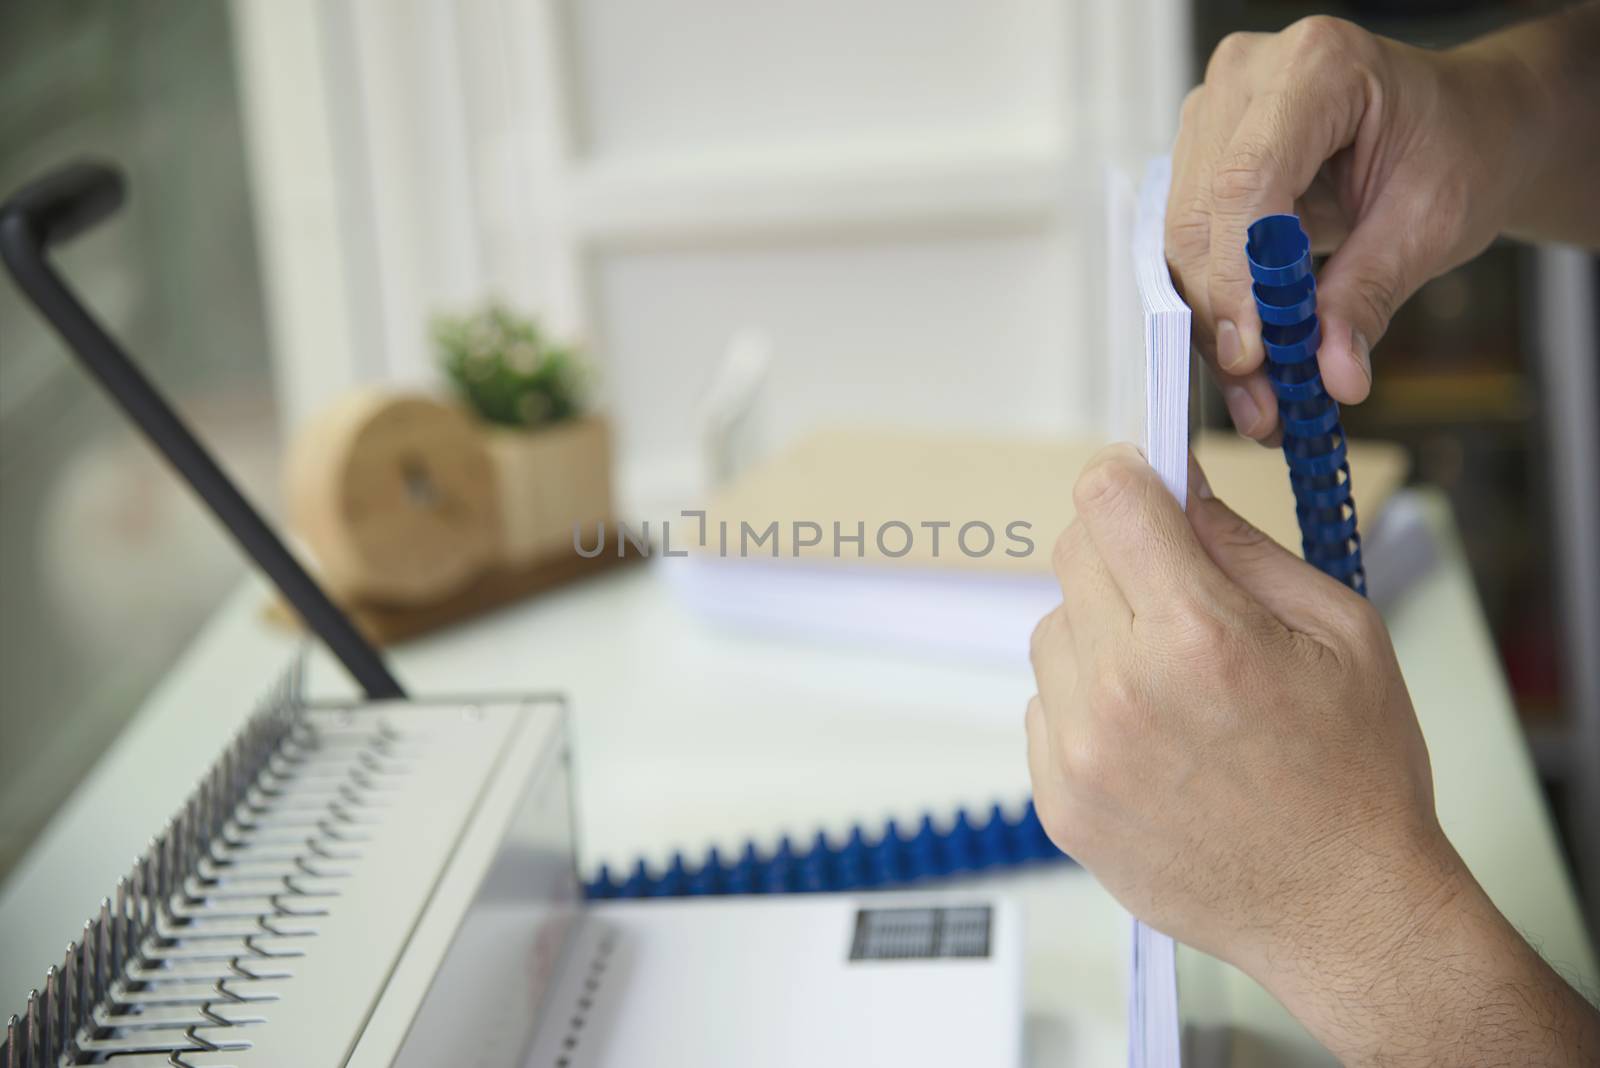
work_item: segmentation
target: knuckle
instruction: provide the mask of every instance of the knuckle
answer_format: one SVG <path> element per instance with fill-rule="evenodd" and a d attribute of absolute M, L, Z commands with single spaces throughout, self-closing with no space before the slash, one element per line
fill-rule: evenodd
<path fill-rule="evenodd" d="M 1233 648 L 1232 629 L 1215 611 L 1188 598 L 1183 598 L 1174 607 L 1171 619 L 1173 649 L 1181 655 L 1213 659 L 1226 655 Z"/>
<path fill-rule="evenodd" d="M 1305 17 L 1290 25 L 1284 32 L 1284 39 L 1290 50 L 1290 61 L 1298 66 L 1306 62 L 1349 57 L 1354 45 L 1354 39 L 1360 32 L 1353 24 L 1329 15 L 1318 14 Z"/>
<path fill-rule="evenodd" d="M 1249 276 L 1245 271 L 1213 268 L 1207 282 L 1207 297 L 1213 316 L 1220 318 L 1244 315 L 1247 309 L 1253 310 Z"/>
<path fill-rule="evenodd" d="M 1105 511 L 1114 508 L 1136 490 L 1136 480 L 1131 466 L 1123 460 L 1119 451 L 1103 450 L 1093 458 L 1080 475 L 1074 487 L 1074 502 L 1080 514 Z"/>
<path fill-rule="evenodd" d="M 1277 545 L 1258 528 L 1237 513 L 1225 509 L 1226 513 L 1208 532 L 1208 538 L 1231 556 L 1240 556 L 1248 560 L 1254 560 L 1277 550 Z"/>
<path fill-rule="evenodd" d="M 1206 84 L 1216 84 L 1243 66 L 1250 50 L 1252 38 L 1245 32 L 1235 31 L 1224 37 L 1215 48 L 1208 62 L 1205 74 Z"/>
<path fill-rule="evenodd" d="M 1101 782 L 1103 777 L 1103 765 L 1098 748 L 1086 733 L 1078 732 L 1067 736 L 1059 737 L 1055 740 L 1055 761 L 1067 783 L 1075 789 L 1092 788 Z"/>
<path fill-rule="evenodd" d="M 1138 714 L 1140 703 L 1138 687 L 1131 673 L 1117 665 L 1108 665 L 1097 669 L 1089 685 L 1086 697 L 1087 708 L 1094 720 L 1104 723 L 1121 723 L 1130 721 Z"/>
<path fill-rule="evenodd" d="M 1180 274 L 1189 267 L 1203 262 L 1209 252 L 1210 238 L 1210 221 L 1200 198 L 1196 197 L 1187 205 L 1177 205 L 1168 214 L 1165 230 L 1165 244 L 1169 258 L 1175 260 Z"/>
<path fill-rule="evenodd" d="M 1226 159 L 1220 163 L 1213 175 L 1211 192 L 1214 203 L 1221 205 L 1237 205 L 1254 202 L 1266 188 L 1267 171 L 1273 160 L 1272 153 L 1265 145 L 1255 141 L 1247 141 L 1231 148 Z"/>
<path fill-rule="evenodd" d="M 1342 629 L 1350 639 L 1360 647 L 1365 648 L 1386 638 L 1386 627 L 1380 612 L 1370 600 L 1350 592 L 1339 598 L 1336 616 Z"/>

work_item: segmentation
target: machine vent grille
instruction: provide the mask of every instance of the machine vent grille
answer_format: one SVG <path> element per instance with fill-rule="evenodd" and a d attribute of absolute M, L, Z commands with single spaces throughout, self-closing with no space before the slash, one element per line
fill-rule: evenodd
<path fill-rule="evenodd" d="M 858 909 L 849 958 L 851 962 L 966 958 L 987 958 L 990 952 L 991 910 L 987 905 L 962 907 L 866 908 Z"/>

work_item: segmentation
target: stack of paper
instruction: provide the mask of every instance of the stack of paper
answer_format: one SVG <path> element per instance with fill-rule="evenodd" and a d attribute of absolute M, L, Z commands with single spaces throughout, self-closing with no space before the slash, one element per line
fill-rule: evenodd
<path fill-rule="evenodd" d="M 1181 1062 L 1181 1031 L 1178 1004 L 1175 945 L 1172 939 L 1138 921 L 1133 924 L 1128 1032 L 1130 1068 L 1157 1068 L 1161 1066 L 1178 1066 Z"/>
<path fill-rule="evenodd" d="M 698 516 L 673 518 L 668 547 L 689 557 L 666 560 L 665 574 L 697 615 L 737 630 L 934 657 L 1025 667 L 1029 635 L 1036 621 L 1060 602 L 1062 592 L 1049 566 L 1053 540 L 1074 518 L 1072 488 L 1083 466 L 1108 439 L 1146 444 L 1141 330 L 1130 326 L 1129 356 L 1138 370 L 1137 417 L 1118 435 L 1044 440 L 844 427 L 814 433 L 746 472 L 706 505 L 704 545 Z M 1281 455 L 1225 432 L 1197 434 L 1192 445 L 1218 495 L 1265 533 L 1293 550 L 1300 535 Z M 1362 507 L 1374 518 L 1406 474 L 1406 454 L 1394 445 L 1356 442 L 1349 447 L 1352 469 L 1362 488 Z M 995 534 L 992 550 L 973 556 L 961 550 L 961 531 L 969 523 L 966 546 L 975 552 L 987 546 L 984 525 Z M 1373 543 L 1367 555 L 1374 573 L 1381 570 L 1383 547 Z M 1130 273 L 1128 314 L 1138 308 Z M 851 540 L 835 546 L 834 523 Z"/>
<path fill-rule="evenodd" d="M 1147 458 L 1180 503 L 1186 502 L 1191 350 L 1191 313 L 1172 285 L 1164 254 L 1164 215 L 1170 180 L 1170 158 L 1163 157 L 1150 163 L 1140 189 L 1133 240 L 1134 270 L 1141 307 L 1141 334 L 1144 340 L 1145 415 L 1143 441 Z"/>
<path fill-rule="evenodd" d="M 1037 620 L 1060 603 L 1062 592 L 1049 566 L 1053 540 L 1074 518 L 1071 486 L 1104 439 L 1033 440 L 839 427 L 812 435 L 744 474 L 707 505 L 704 546 L 698 517 L 672 520 L 669 549 L 689 558 L 665 560 L 664 573 L 696 615 L 747 634 L 757 633 L 948 660 L 1026 667 L 1029 634 Z M 1199 434 L 1192 444 L 1218 494 L 1262 530 L 1292 549 L 1298 546 L 1298 529 L 1280 455 L 1228 433 Z M 1404 451 L 1386 444 L 1353 443 L 1350 462 L 1363 489 L 1363 507 L 1378 515 L 1383 502 L 1405 478 Z M 970 523 L 984 524 L 996 534 L 993 550 L 972 557 L 960 549 L 961 528 Z M 983 549 L 988 537 L 976 526 L 967 532 L 968 548 Z M 847 536 L 863 535 L 834 551 L 833 523 Z M 1124 439 L 1144 443 L 1142 394 L 1139 424 Z M 1374 544 L 1368 554 L 1375 572 L 1380 569 L 1382 548 Z M 1008 535 L 1008 529 L 1031 540 L 1031 551 L 1013 557 L 1029 546 Z M 797 525 L 814 543 L 797 544 Z"/>
<path fill-rule="evenodd" d="M 1164 216 L 1171 175 L 1169 158 L 1152 161 L 1140 187 L 1132 238 L 1133 272 L 1138 289 L 1144 352 L 1145 411 L 1142 439 L 1146 457 L 1180 504 L 1186 504 L 1189 437 L 1189 386 L 1191 313 L 1173 288 L 1164 253 Z M 1132 1068 L 1153 1068 L 1178 1065 L 1181 1059 L 1175 945 L 1172 939 L 1134 920 L 1129 1015 L 1129 1063 Z"/>

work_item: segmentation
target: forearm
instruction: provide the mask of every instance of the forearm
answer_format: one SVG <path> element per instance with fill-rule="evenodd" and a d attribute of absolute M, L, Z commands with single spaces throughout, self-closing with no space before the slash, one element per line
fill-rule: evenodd
<path fill-rule="evenodd" d="M 1502 73 L 1493 92 L 1503 93 L 1517 111 L 1518 139 L 1526 137 L 1526 145 L 1483 144 L 1483 151 L 1513 169 L 1504 230 L 1524 239 L 1558 241 L 1600 248 L 1600 210 L 1593 199 L 1600 188 L 1600 59 L 1600 2 L 1591 1 L 1518 26 L 1462 47 L 1463 54 L 1481 60 Z"/>
<path fill-rule="evenodd" d="M 1600 1013 L 1550 968 L 1505 919 L 1451 851 L 1426 870 L 1382 880 L 1364 896 L 1385 918 L 1351 917 L 1331 939 L 1264 978 L 1269 986 L 1318 1038 L 1346 1064 L 1382 1066 L 1585 1065 L 1600 1063 Z"/>

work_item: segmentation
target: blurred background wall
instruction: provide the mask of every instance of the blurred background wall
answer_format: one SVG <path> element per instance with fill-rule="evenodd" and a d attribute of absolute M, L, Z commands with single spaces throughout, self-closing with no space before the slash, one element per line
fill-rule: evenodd
<path fill-rule="evenodd" d="M 852 417 L 1022 433 L 1098 425 L 1104 392 L 1094 260 L 1104 225 L 1099 189 L 1107 160 L 1135 160 L 1168 144 L 1189 74 L 1187 5 L 1171 0 L 1065 2 L 694 0 L 664 5 L 621 0 L 529 4 L 291 0 L 235 7 L 284 409 L 291 426 L 334 385 L 365 378 L 432 379 L 421 315 L 493 292 L 589 344 L 619 435 L 623 511 L 692 491 L 698 485 L 696 406 L 736 335 L 759 334 L 771 352 L 766 428 L 774 444 L 818 422 Z"/>

